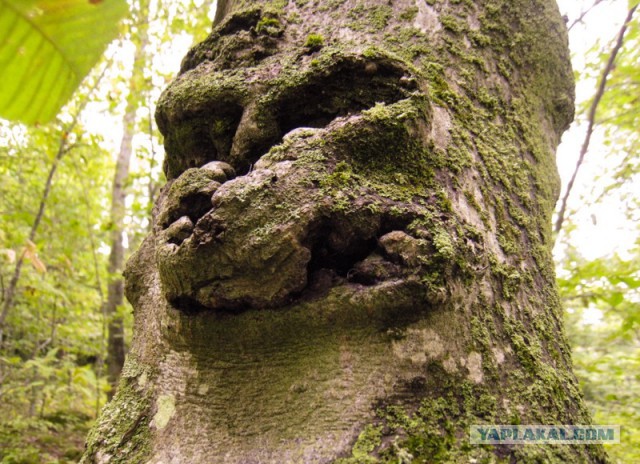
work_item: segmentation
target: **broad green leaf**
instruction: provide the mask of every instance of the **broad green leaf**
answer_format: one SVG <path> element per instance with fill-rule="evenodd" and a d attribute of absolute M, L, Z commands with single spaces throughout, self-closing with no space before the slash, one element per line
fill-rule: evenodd
<path fill-rule="evenodd" d="M 624 301 L 624 296 L 622 293 L 618 292 L 612 292 L 608 298 L 608 302 L 612 307 L 616 307 L 617 306 Z"/>
<path fill-rule="evenodd" d="M 632 289 L 636 289 L 640 287 L 640 280 L 632 277 L 630 276 L 621 276 L 620 279 L 623 282 L 630 288 Z"/>
<path fill-rule="evenodd" d="M 0 116 L 30 124 L 47 122 L 53 119 L 103 53 L 108 43 L 118 35 L 120 19 L 127 13 L 127 0 L 0 0 Z"/>

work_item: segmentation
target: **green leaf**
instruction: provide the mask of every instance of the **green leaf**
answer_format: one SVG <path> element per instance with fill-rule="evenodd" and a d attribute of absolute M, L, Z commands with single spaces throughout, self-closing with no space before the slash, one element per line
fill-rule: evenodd
<path fill-rule="evenodd" d="M 630 276 L 621 276 L 620 275 L 619 280 L 625 283 L 628 287 L 632 289 L 636 289 L 640 287 L 640 280 L 632 277 Z"/>
<path fill-rule="evenodd" d="M 54 118 L 62 106 L 66 103 L 80 83 L 102 55 L 108 43 L 118 35 L 120 19 L 128 12 L 126 0 L 0 0 L 0 116 L 30 124 L 47 122 Z"/>
<path fill-rule="evenodd" d="M 622 293 L 618 292 L 615 292 L 611 293 L 608 299 L 609 304 L 613 307 L 617 306 L 624 301 L 624 296 Z"/>

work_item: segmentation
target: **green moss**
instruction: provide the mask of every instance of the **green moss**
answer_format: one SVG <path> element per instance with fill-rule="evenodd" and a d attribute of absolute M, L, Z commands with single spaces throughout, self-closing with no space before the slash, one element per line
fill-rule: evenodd
<path fill-rule="evenodd" d="M 362 19 L 366 12 L 366 8 L 363 4 L 359 3 L 349 11 L 348 16 L 352 21 L 349 25 L 350 28 L 356 31 L 366 30 L 366 25 Z"/>
<path fill-rule="evenodd" d="M 494 111 L 498 108 L 499 104 L 498 99 L 493 95 L 485 88 L 480 88 L 476 94 L 478 101 L 490 110 Z"/>
<path fill-rule="evenodd" d="M 304 46 L 314 51 L 318 50 L 322 48 L 324 44 L 324 38 L 322 35 L 318 34 L 309 34 L 306 39 L 305 42 Z"/>
<path fill-rule="evenodd" d="M 480 456 L 490 456 L 490 452 L 478 447 L 471 447 L 468 443 L 468 426 L 483 419 L 487 420 L 496 416 L 498 408 L 494 395 L 483 387 L 474 385 L 458 377 L 447 374 L 440 366 L 433 364 L 428 368 L 430 376 L 438 376 L 438 386 L 433 385 L 428 376 L 422 390 L 426 396 L 415 407 L 406 407 L 399 405 L 389 405 L 381 408 L 376 412 L 384 427 L 383 442 L 392 442 L 394 446 L 376 450 L 382 462 L 426 462 L 435 463 L 458 462 L 469 462 Z"/>
<path fill-rule="evenodd" d="M 378 32 L 382 30 L 388 25 L 393 13 L 393 9 L 386 5 L 381 5 L 370 7 L 368 7 L 362 4 L 359 4 L 350 10 L 349 17 L 352 21 L 349 25 L 350 28 L 356 31 L 361 31 L 366 30 L 370 32 Z"/>
<path fill-rule="evenodd" d="M 271 16 L 263 16 L 256 25 L 255 29 L 258 34 L 262 34 L 274 37 L 280 37 L 284 31 L 284 28 L 280 21 L 275 17 Z"/>
<path fill-rule="evenodd" d="M 104 409 L 98 422 L 91 431 L 87 439 L 85 454 L 81 462 L 85 463 L 92 462 L 97 451 L 111 456 L 110 462 L 116 464 L 134 462 L 146 462 L 151 453 L 151 433 L 149 427 L 151 419 L 151 405 L 152 389 L 148 387 L 150 380 L 154 378 L 154 372 L 136 363 L 132 355 L 128 355 L 115 398 Z"/>
<path fill-rule="evenodd" d="M 498 379 L 498 369 L 496 365 L 493 361 L 494 356 L 492 350 L 492 336 L 496 337 L 492 314 L 489 308 L 480 306 L 475 309 L 479 315 L 472 318 L 471 323 L 471 334 L 475 349 L 482 354 L 483 369 L 484 373 L 493 379 Z"/>
<path fill-rule="evenodd" d="M 455 33 L 460 33 L 467 30 L 468 28 L 467 24 L 461 20 L 451 15 L 442 15 L 440 18 L 440 22 L 445 29 Z"/>
<path fill-rule="evenodd" d="M 404 21 L 413 21 L 416 17 L 419 11 L 418 7 L 413 6 L 409 7 L 402 12 L 400 16 L 400 19 Z"/>
<path fill-rule="evenodd" d="M 456 249 L 450 236 L 445 230 L 442 229 L 437 231 L 433 239 L 434 245 L 439 256 L 445 259 L 449 260 L 453 259 L 456 255 Z"/>
<path fill-rule="evenodd" d="M 268 10 L 270 10 L 274 12 L 282 12 L 289 2 L 289 0 L 270 0 L 267 4 Z"/>
<path fill-rule="evenodd" d="M 468 443 L 468 427 L 473 424 L 500 421 L 515 424 L 522 423 L 521 414 L 515 409 L 510 412 L 498 402 L 502 392 L 494 392 L 485 386 L 473 384 L 459 377 L 448 374 L 436 363 L 428 367 L 428 376 L 422 388 L 423 398 L 416 406 L 406 406 L 395 404 L 380 407 L 377 411 L 377 418 L 372 425 L 365 427 L 360 437 L 368 437 L 361 445 L 358 440 L 352 449 L 367 452 L 358 459 L 353 458 L 337 461 L 341 464 L 380 462 L 386 463 L 411 462 L 445 463 L 456 462 L 510 462 L 515 459 L 519 462 L 546 462 L 558 464 L 576 460 L 576 450 L 568 447 L 531 446 L 523 453 L 517 450 L 502 459 L 496 456 L 494 446 L 473 446 Z M 538 405 L 538 401 L 555 403 L 552 408 L 566 408 L 565 396 L 558 390 L 554 400 L 549 394 L 549 385 L 559 387 L 568 379 L 561 379 L 551 370 L 540 374 L 540 380 L 522 379 L 518 382 L 522 389 L 507 391 L 507 397 L 516 402 L 523 402 L 534 409 L 548 409 L 550 404 Z M 530 420 L 551 421 L 555 420 L 548 417 L 540 417 Z M 382 447 L 381 443 L 392 443 L 392 446 Z"/>
<path fill-rule="evenodd" d="M 353 457 L 357 459 L 361 459 L 366 457 L 378 447 L 381 443 L 382 431 L 382 427 L 380 426 L 367 425 L 363 431 L 359 435 L 357 440 L 353 447 L 352 452 Z"/>
<path fill-rule="evenodd" d="M 473 44 L 479 47 L 486 47 L 490 46 L 492 41 L 491 37 L 479 31 L 469 30 L 467 35 Z"/>
<path fill-rule="evenodd" d="M 325 188 L 342 188 L 346 187 L 349 183 L 355 179 L 354 174 L 350 165 L 344 161 L 340 161 L 335 167 L 332 173 L 324 178 L 322 180 L 320 185 Z"/>
<path fill-rule="evenodd" d="M 452 204 L 450 199 L 447 194 L 447 192 L 443 189 L 436 191 L 437 204 L 441 211 L 446 212 L 453 212 Z"/>
<path fill-rule="evenodd" d="M 415 100 L 407 99 L 389 105 L 378 104 L 362 113 L 362 120 L 355 124 L 349 124 L 334 131 L 328 143 L 335 151 L 348 154 L 354 173 L 362 174 L 362 179 L 358 182 L 376 191 L 383 197 L 408 200 L 418 194 L 424 195 L 424 186 L 429 184 L 433 176 L 425 150 L 412 136 L 409 129 L 413 119 L 420 117 L 420 110 L 416 108 Z"/>
<path fill-rule="evenodd" d="M 380 30 L 386 27 L 390 18 L 392 17 L 393 11 L 391 7 L 387 6 L 376 6 L 369 11 L 368 16 L 369 22 L 376 30 Z"/>
<path fill-rule="evenodd" d="M 301 24 L 303 20 L 299 13 L 295 11 L 291 11 L 293 12 L 289 12 L 286 18 L 288 23 L 296 25 Z"/>
<path fill-rule="evenodd" d="M 317 8 L 319 12 L 331 11 L 335 12 L 339 11 L 339 7 L 343 4 L 344 4 L 346 0 L 323 0 L 317 4 Z"/>

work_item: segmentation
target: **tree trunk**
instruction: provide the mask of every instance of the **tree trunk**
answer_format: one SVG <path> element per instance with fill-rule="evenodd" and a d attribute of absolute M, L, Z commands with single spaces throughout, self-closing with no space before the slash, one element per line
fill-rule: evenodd
<path fill-rule="evenodd" d="M 108 268 L 109 278 L 104 313 L 107 317 L 107 376 L 111 389 L 108 396 L 113 397 L 124 364 L 126 347 L 125 346 L 123 319 L 117 309 L 124 303 L 124 283 L 121 275 L 123 270 L 125 253 L 124 244 L 124 237 L 126 209 L 126 185 L 128 180 L 132 153 L 132 142 L 136 126 L 136 112 L 140 105 L 140 85 L 144 80 L 143 74 L 147 58 L 145 49 L 148 41 L 147 29 L 148 15 L 148 2 L 141 1 L 136 12 L 136 25 L 137 40 L 131 77 L 129 78 L 127 103 L 123 120 L 123 134 L 117 159 L 112 189 L 111 218 L 111 245 Z"/>
<path fill-rule="evenodd" d="M 167 184 L 154 209 L 154 230 L 128 263 L 125 292 L 135 308 L 134 341 L 117 394 L 90 435 L 84 462 L 246 463 L 483 462 L 497 458 L 510 462 L 605 462 L 600 446 L 472 446 L 469 442 L 470 424 L 586 424 L 590 420 L 573 375 L 551 260 L 551 213 L 559 191 L 554 149 L 573 116 L 573 84 L 564 25 L 552 0 L 421 1 L 221 1 L 213 33 L 186 56 L 179 76 L 162 95 L 155 117 L 165 138 Z"/>

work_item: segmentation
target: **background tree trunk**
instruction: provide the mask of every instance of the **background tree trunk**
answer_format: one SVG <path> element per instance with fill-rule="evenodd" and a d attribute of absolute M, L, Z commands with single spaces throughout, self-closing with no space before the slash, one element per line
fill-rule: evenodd
<path fill-rule="evenodd" d="M 123 134 L 117 158 L 112 189 L 111 218 L 111 246 L 108 269 L 109 277 L 104 313 L 108 319 L 107 330 L 107 368 L 108 380 L 111 387 L 109 397 L 113 396 L 124 364 L 126 348 L 123 319 L 118 309 L 124 302 L 124 284 L 122 274 L 125 257 L 124 238 L 126 207 L 127 185 L 132 154 L 132 142 L 136 127 L 136 113 L 140 105 L 140 99 L 138 93 L 141 89 L 144 78 L 143 74 L 147 58 L 146 48 L 148 41 L 148 3 L 141 0 L 135 12 L 137 40 L 131 77 L 129 78 L 127 103 L 122 121 L 123 125 Z"/>
<path fill-rule="evenodd" d="M 180 75 L 163 94 L 155 116 L 165 137 L 167 184 L 154 210 L 154 230 L 128 264 L 126 292 L 135 309 L 134 341 L 117 394 L 90 435 L 84 462 L 343 462 L 465 462 L 497 458 L 527 462 L 605 462 L 603 449 L 595 446 L 476 447 L 467 442 L 471 423 L 582 424 L 590 422 L 572 372 L 550 253 L 552 209 L 559 191 L 553 151 L 573 116 L 573 86 L 564 25 L 553 1 L 313 1 L 233 1 L 221 2 L 213 34 L 185 57 Z"/>

